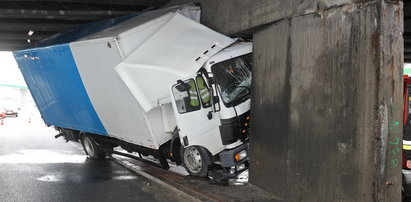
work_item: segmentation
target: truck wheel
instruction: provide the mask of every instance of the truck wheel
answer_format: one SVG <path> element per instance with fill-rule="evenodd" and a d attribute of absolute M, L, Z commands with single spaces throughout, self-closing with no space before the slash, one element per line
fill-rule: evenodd
<path fill-rule="evenodd" d="M 83 146 L 83 148 L 87 155 L 94 159 L 100 159 L 98 160 L 105 159 L 106 155 L 106 152 L 98 147 L 97 143 L 89 136 L 87 135 L 83 135 L 81 139 L 81 142 Z"/>
<path fill-rule="evenodd" d="M 204 177 L 208 176 L 209 166 L 212 162 L 211 158 L 211 154 L 204 148 L 199 146 L 191 146 L 186 148 L 181 147 L 181 153 L 182 161 L 183 165 L 189 174 L 193 176 Z"/>

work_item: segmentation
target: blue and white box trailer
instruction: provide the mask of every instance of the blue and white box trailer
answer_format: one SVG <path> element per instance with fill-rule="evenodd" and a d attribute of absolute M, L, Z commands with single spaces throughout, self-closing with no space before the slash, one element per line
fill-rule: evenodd
<path fill-rule="evenodd" d="M 88 155 L 93 158 L 104 158 L 107 153 L 113 152 L 112 147 L 120 146 L 128 151 L 157 157 L 164 168 L 168 168 L 168 159 L 184 166 L 191 175 L 200 176 L 207 176 L 209 169 L 223 168 L 225 176 L 232 177 L 248 168 L 248 148 L 251 72 L 251 60 L 252 44 L 228 37 L 214 31 L 199 23 L 200 8 L 193 5 L 187 5 L 148 12 L 82 25 L 39 42 L 32 48 L 13 53 L 46 124 L 54 126 L 67 140 L 80 141 Z"/>

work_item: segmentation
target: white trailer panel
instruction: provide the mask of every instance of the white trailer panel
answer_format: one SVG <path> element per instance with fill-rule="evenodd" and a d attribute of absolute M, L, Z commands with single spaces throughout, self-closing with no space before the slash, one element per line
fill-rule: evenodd
<path fill-rule="evenodd" d="M 83 43 L 76 43 L 70 44 L 71 49 L 77 65 L 80 74 L 89 97 L 99 117 L 110 136 L 136 144 L 149 147 L 154 148 L 156 144 L 150 133 L 150 129 L 146 122 L 145 113 L 142 109 L 137 101 L 132 95 L 119 76 L 115 72 L 113 67 L 121 62 L 121 58 L 117 49 L 113 45 L 110 49 L 107 44 L 114 44 L 114 40 L 107 39 Z"/>
<path fill-rule="evenodd" d="M 135 33 L 135 27 L 132 31 L 120 35 L 125 37 L 120 39 L 120 46 L 127 50 L 135 49 L 134 51 L 118 65 L 114 68 L 126 84 L 132 93 L 146 112 L 161 104 L 170 103 L 169 87 L 179 79 L 187 77 L 197 72 L 208 59 L 224 48 L 235 42 L 235 40 L 218 33 L 182 15 L 178 12 L 164 16 L 169 18 L 165 24 L 155 32 L 150 34 L 150 38 L 146 39 L 141 43 L 134 41 L 133 44 L 121 42 L 124 40 L 127 41 L 127 38 L 133 38 L 131 33 Z M 135 44 L 141 44 L 132 48 L 126 46 L 131 46 Z M 140 32 L 146 32 L 146 30 L 140 30 Z M 162 17 L 160 21 L 165 21 Z"/>

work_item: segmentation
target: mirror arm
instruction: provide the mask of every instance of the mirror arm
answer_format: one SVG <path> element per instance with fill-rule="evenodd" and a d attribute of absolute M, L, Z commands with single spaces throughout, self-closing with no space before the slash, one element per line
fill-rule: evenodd
<path fill-rule="evenodd" d="M 215 95 L 214 90 L 212 87 L 212 85 L 210 90 L 211 92 L 211 100 L 212 108 L 212 112 L 217 112 L 216 106 L 220 101 L 219 97 L 217 96 L 219 95 Z M 213 85 L 217 93 L 217 88 L 214 83 Z M 220 106 L 219 109 L 220 111 Z"/>
<path fill-rule="evenodd" d="M 213 93 L 214 95 L 213 90 L 211 85 L 210 88 L 209 92 L 211 95 L 211 100 L 210 98 L 211 106 L 211 110 L 207 113 L 207 117 L 210 121 L 211 120 L 213 116 L 213 115 L 211 114 L 216 112 L 214 102 L 213 95 Z"/>
<path fill-rule="evenodd" d="M 210 91 L 209 89 L 211 97 L 211 98 L 210 102 L 211 101 L 212 110 L 211 110 L 209 114 L 212 112 L 216 112 L 214 100 L 213 97 L 214 99 L 214 94 L 213 85 L 215 84 L 211 84 L 210 87 Z"/>

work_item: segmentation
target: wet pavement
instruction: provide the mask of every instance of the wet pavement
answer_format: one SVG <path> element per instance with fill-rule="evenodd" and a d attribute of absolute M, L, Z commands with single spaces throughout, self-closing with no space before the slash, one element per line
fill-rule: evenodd
<path fill-rule="evenodd" d="M 111 160 L 100 161 L 90 159 L 86 157 L 80 144 L 71 142 L 67 143 L 62 139 L 53 139 L 57 132 L 51 127 L 46 127 L 35 110 L 21 112 L 18 118 L 7 117 L 0 127 L 0 201 L 100 201 L 189 201 L 181 193 L 170 190 L 161 185 L 131 171 Z"/>
<path fill-rule="evenodd" d="M 247 173 L 238 177 L 238 179 L 230 180 L 229 185 L 225 185 L 213 184 L 209 179 L 190 176 L 185 172 L 181 166 L 170 165 L 170 170 L 167 171 L 153 165 L 136 160 L 120 156 L 113 155 L 112 159 L 116 162 L 144 176 L 148 175 L 148 178 L 154 178 L 153 181 L 159 181 L 174 189 L 182 191 L 186 194 L 191 196 L 201 201 L 256 201 L 260 202 L 267 201 L 281 201 L 278 199 L 273 198 L 273 196 L 248 183 L 248 180 L 243 178 L 248 178 Z"/>

